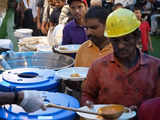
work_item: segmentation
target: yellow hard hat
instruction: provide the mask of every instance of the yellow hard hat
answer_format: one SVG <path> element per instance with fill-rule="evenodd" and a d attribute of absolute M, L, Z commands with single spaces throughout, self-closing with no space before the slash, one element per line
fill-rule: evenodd
<path fill-rule="evenodd" d="M 134 31 L 140 26 L 140 22 L 136 17 L 136 16 L 131 10 L 124 8 L 120 8 L 116 10 L 111 13 L 108 17 L 106 21 L 106 26 L 104 34 L 104 36 L 111 38 L 113 38 L 123 36 L 128 34 Z"/>

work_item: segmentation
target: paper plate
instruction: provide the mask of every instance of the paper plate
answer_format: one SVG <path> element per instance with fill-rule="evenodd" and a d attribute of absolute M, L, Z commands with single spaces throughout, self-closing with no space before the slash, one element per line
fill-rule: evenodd
<path fill-rule="evenodd" d="M 45 45 L 41 44 L 36 46 L 37 47 L 37 51 L 52 52 L 52 47 Z"/>
<path fill-rule="evenodd" d="M 128 120 L 136 116 L 136 112 L 134 111 L 130 112 L 124 113 L 117 119 L 120 120 Z M 98 119 L 96 115 L 89 114 L 78 112 L 76 113 L 87 120 L 101 120 L 99 119 Z M 100 104 L 98 105 L 93 105 L 95 106 L 91 109 L 90 109 L 86 106 L 81 107 L 80 109 L 83 110 L 95 112 L 97 112 L 99 108 L 100 108 L 107 105 L 108 104 Z"/>
<path fill-rule="evenodd" d="M 58 71 L 54 74 L 59 78 L 60 78 L 64 80 L 79 81 L 84 80 L 86 78 L 89 68 L 87 67 L 69 67 L 71 68 L 66 68 Z M 73 74 L 77 74 L 80 76 L 73 76 Z"/>
<path fill-rule="evenodd" d="M 31 29 L 16 29 L 14 33 L 14 36 L 18 38 L 18 39 L 21 38 L 33 36 L 32 35 L 33 30 Z"/>
<path fill-rule="evenodd" d="M 80 46 L 81 45 L 74 44 L 72 45 L 61 45 L 54 49 L 57 51 L 61 53 L 75 53 L 79 50 Z"/>
<path fill-rule="evenodd" d="M 22 28 L 24 29 L 16 29 L 15 33 L 16 32 L 23 33 L 32 33 L 34 31 L 32 29 L 28 29 Z"/>

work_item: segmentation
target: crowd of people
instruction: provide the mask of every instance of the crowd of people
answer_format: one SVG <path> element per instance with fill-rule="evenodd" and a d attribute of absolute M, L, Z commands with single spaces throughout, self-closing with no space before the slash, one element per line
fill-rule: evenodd
<path fill-rule="evenodd" d="M 90 67 L 86 80 L 84 80 L 82 84 L 77 85 L 75 91 L 80 93 L 81 99 L 81 105 L 85 105 L 89 106 L 92 104 L 121 104 L 128 107 L 132 106 L 136 106 L 138 114 L 136 120 L 156 120 L 160 119 L 160 115 L 158 113 L 160 109 L 160 59 L 148 55 L 148 51 L 153 51 L 150 33 L 154 34 L 158 26 L 159 9 L 160 1 L 158 0 L 87 0 L 32 0 L 19 0 L 16 5 L 15 28 L 30 28 L 34 30 L 33 35 L 48 35 L 49 42 L 53 49 L 59 45 L 78 44 L 82 44 L 77 54 L 71 55 L 75 60 L 75 67 Z M 21 105 L 28 112 L 34 111 L 41 108 L 46 109 L 40 96 L 35 92 L 21 91 L 23 92 L 6 93 L 0 93 L 0 97 L 6 98 L 6 102 L 0 99 L 0 104 L 10 104 L 15 103 Z M 34 104 L 35 107 L 30 107 Z M 10 93 L 10 96 L 6 95 Z M 36 96 L 34 97 L 29 97 L 30 96 Z M 147 15 L 147 19 L 145 15 Z"/>
<path fill-rule="evenodd" d="M 159 22 L 159 17 L 160 1 L 158 0 L 86 0 L 84 11 L 83 9 L 81 13 L 84 15 L 80 15 L 75 12 L 74 11 L 70 5 L 70 3 L 67 3 L 67 0 L 18 0 L 16 5 L 15 24 L 15 28 L 30 28 L 34 30 L 33 35 L 39 36 L 44 35 L 48 35 L 51 45 L 64 44 L 76 43 L 80 44 L 88 39 L 85 34 L 85 26 L 82 19 L 80 21 L 76 20 L 76 24 L 80 24 L 81 28 L 76 28 L 81 31 L 78 37 L 81 37 L 78 39 L 83 39 L 79 41 L 77 39 L 72 41 L 65 39 L 70 39 L 70 37 L 74 37 L 73 34 L 77 35 L 74 30 L 68 31 L 68 27 L 70 27 L 74 24 L 73 19 L 79 19 L 81 19 L 76 17 L 78 16 L 83 18 L 85 14 L 88 9 L 89 8 L 93 6 L 100 6 L 104 8 L 109 12 L 113 11 L 117 7 L 124 7 L 133 10 L 136 8 L 140 10 L 142 18 L 141 19 L 148 21 L 151 28 L 149 29 L 151 34 L 156 34 L 157 32 L 157 28 L 159 27 L 158 20 Z M 70 26 L 64 28 L 64 26 L 70 21 L 72 21 L 71 26 L 69 25 Z M 68 33 L 66 32 L 63 33 L 63 28 L 65 32 L 67 28 Z M 69 36 L 66 38 L 66 34 Z M 82 38 L 86 37 L 86 39 Z M 82 36 L 80 35 L 83 34 Z"/>

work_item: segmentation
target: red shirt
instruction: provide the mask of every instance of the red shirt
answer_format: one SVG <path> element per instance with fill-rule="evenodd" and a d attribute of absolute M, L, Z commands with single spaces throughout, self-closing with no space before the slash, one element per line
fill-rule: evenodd
<path fill-rule="evenodd" d="M 149 37 L 150 26 L 148 22 L 146 21 L 142 21 L 139 29 L 140 29 L 141 33 L 142 49 L 142 51 L 148 51 L 148 44 L 149 40 L 148 35 Z"/>
<path fill-rule="evenodd" d="M 160 98 L 158 97 L 159 98 L 152 99 L 147 101 L 141 105 L 138 112 L 138 116 L 139 120 L 160 120 Z"/>
<path fill-rule="evenodd" d="M 82 88 L 82 93 L 81 104 L 85 106 L 86 100 L 88 100 L 92 101 L 96 104 L 122 104 L 126 106 L 134 105 L 138 105 L 138 106 L 144 101 L 150 98 L 157 97 L 155 96 L 160 96 L 160 77 L 158 69 L 160 65 L 160 59 L 152 57 L 152 56 L 145 55 L 141 52 L 139 60 L 136 66 L 132 68 L 128 71 L 125 71 L 123 66 L 118 63 L 113 56 L 113 54 L 109 55 L 97 60 L 91 67 L 88 73 L 87 78 L 84 82 Z"/>

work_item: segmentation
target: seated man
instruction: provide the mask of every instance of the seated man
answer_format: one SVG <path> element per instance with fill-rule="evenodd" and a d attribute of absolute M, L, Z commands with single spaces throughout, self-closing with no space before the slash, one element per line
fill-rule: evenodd
<path fill-rule="evenodd" d="M 142 53 L 136 48 L 138 38 L 140 37 L 140 32 L 138 29 L 140 25 L 140 21 L 138 21 L 134 13 L 127 9 L 123 8 L 119 8 L 110 14 L 107 18 L 106 25 L 105 36 L 109 38 L 114 50 L 113 54 L 108 55 L 101 58 L 94 62 L 91 67 L 88 73 L 87 78 L 84 82 L 82 88 L 81 105 L 88 105 L 88 103 L 99 104 L 121 104 L 126 106 L 130 106 L 134 105 L 138 107 L 142 104 L 141 103 L 148 99 L 160 96 L 160 76 L 159 71 L 160 63 L 160 59 L 149 56 Z"/>
<path fill-rule="evenodd" d="M 158 97 L 159 98 L 155 98 L 147 101 L 142 104 L 139 109 L 138 114 L 138 119 L 141 120 L 159 120 L 160 118 L 160 113 L 159 115 L 160 111 L 160 98 Z"/>

